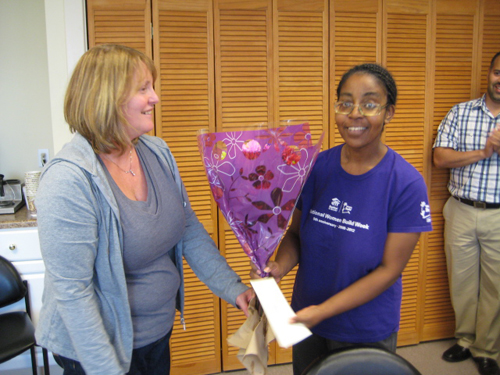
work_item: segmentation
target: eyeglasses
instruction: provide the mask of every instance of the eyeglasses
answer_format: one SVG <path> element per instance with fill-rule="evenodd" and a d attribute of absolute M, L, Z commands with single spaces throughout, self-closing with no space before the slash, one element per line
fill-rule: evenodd
<path fill-rule="evenodd" d="M 358 108 L 359 113 L 363 116 L 376 116 L 380 114 L 383 108 L 387 107 L 387 104 L 383 106 L 377 103 L 368 103 L 354 104 L 350 102 L 337 101 L 334 106 L 335 113 L 340 114 L 347 115 L 351 114 L 355 107 L 359 107 Z"/>

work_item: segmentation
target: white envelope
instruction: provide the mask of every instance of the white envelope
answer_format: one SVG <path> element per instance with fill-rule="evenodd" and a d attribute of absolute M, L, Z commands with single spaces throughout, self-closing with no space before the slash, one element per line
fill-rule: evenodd
<path fill-rule="evenodd" d="M 288 303 L 276 282 L 274 278 L 270 277 L 266 278 L 249 280 L 256 294 L 279 345 L 285 349 L 303 340 L 312 334 L 310 330 L 302 323 L 295 323 L 291 324 L 289 320 L 296 315 Z"/>

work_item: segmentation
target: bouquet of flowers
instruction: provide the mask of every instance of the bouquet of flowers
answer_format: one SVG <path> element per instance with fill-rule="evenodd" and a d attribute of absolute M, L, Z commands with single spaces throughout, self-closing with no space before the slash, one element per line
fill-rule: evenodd
<path fill-rule="evenodd" d="M 322 137 L 313 144 L 308 122 L 289 125 L 289 123 L 273 128 L 262 126 L 256 130 L 250 130 L 212 133 L 201 130 L 198 135 L 198 144 L 212 193 L 217 204 L 244 250 L 251 260 L 261 272 L 262 276 L 267 276 L 263 269 L 277 247 L 286 229 L 300 193 L 320 150 Z"/>
<path fill-rule="evenodd" d="M 198 144 L 212 193 L 217 204 L 245 252 L 260 271 L 263 277 L 268 276 L 263 270 L 277 247 L 287 227 L 301 191 L 321 148 L 322 135 L 317 142 L 313 143 L 308 122 L 296 123 L 286 122 L 280 126 L 272 128 L 264 126 L 251 130 L 211 133 L 203 130 L 198 133 Z M 228 338 L 229 344 L 240 348 L 237 357 L 252 375 L 264 375 L 267 369 L 268 345 L 274 338 L 278 338 L 268 326 L 268 321 L 257 299 L 253 299 L 249 308 L 249 316 L 246 321 L 235 334 Z"/>

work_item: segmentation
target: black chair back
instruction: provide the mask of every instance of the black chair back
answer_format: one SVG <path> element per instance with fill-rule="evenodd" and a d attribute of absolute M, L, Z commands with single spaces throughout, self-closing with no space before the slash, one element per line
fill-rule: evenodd
<path fill-rule="evenodd" d="M 19 355 L 27 350 L 30 350 L 33 375 L 37 375 L 38 373 L 35 348 L 36 344 L 35 335 L 35 328 L 31 320 L 30 303 L 28 289 L 28 282 L 22 279 L 20 274 L 11 262 L 0 255 L 0 308 L 13 304 L 25 298 L 25 311 L 14 311 L 0 314 L 0 363 L 7 361 Z M 43 363 L 45 375 L 50 375 L 48 353 L 46 349 L 42 348 Z"/>
<path fill-rule="evenodd" d="M 21 300 L 23 298 L 24 298 L 27 292 L 26 286 L 24 284 L 20 275 L 16 269 L 9 260 L 1 256 L 0 257 L 0 308 L 7 306 Z"/>
<path fill-rule="evenodd" d="M 364 346 L 355 346 L 336 350 L 317 360 L 306 369 L 303 375 L 422 375 L 412 364 L 402 357 L 389 351 L 380 348 Z"/>

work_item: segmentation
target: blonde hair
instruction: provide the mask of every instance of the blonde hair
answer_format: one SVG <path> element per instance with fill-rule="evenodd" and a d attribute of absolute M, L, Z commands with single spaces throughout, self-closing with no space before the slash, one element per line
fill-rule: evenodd
<path fill-rule="evenodd" d="M 108 153 L 115 150 L 123 152 L 131 145 L 125 129 L 131 126 L 126 119 L 123 108 L 132 94 L 137 88 L 136 74 L 141 73 L 142 63 L 146 66 L 155 81 L 157 77 L 156 69 L 152 60 L 141 52 L 126 46 L 111 44 L 104 44 L 89 49 L 80 59 L 75 68 L 66 91 L 64 106 L 65 119 L 69 125 L 71 132 L 77 132 L 87 139 L 96 153 Z"/>

